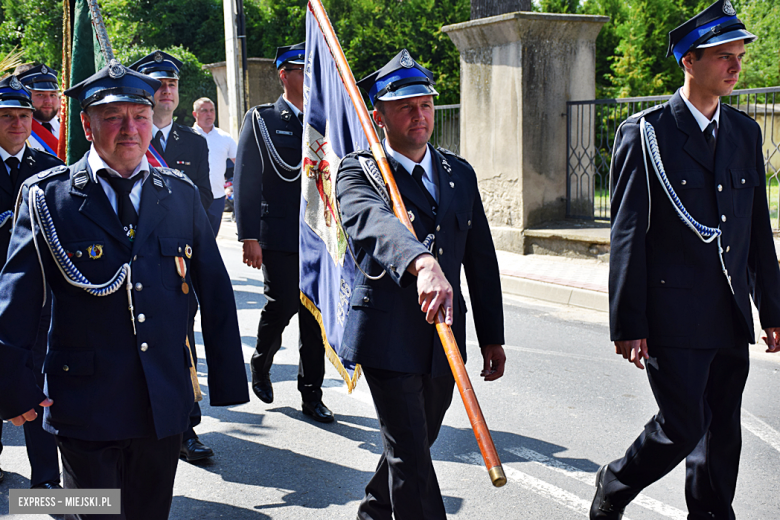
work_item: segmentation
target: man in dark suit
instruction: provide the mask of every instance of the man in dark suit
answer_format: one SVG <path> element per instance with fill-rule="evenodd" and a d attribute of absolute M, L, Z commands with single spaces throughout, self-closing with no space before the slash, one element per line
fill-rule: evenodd
<path fill-rule="evenodd" d="M 213 201 L 208 160 L 208 145 L 205 139 L 191 128 L 173 122 L 173 114 L 179 103 L 179 79 L 182 62 L 168 53 L 157 50 L 132 64 L 129 68 L 161 81 L 161 86 L 155 93 L 154 119 L 152 149 L 160 156 L 168 167 L 181 171 L 198 187 L 202 204 L 207 214 Z M 201 423 L 201 410 L 198 402 L 194 402 L 189 428 L 184 432 L 181 449 L 181 457 L 188 462 L 197 462 L 214 456 L 213 450 L 201 442 L 193 428 Z M 198 307 L 197 295 L 194 291 L 190 296 L 190 318 L 188 330 L 188 337 L 190 348 L 195 350 L 194 322 Z"/>
<path fill-rule="evenodd" d="M 44 428 L 55 435 L 62 456 L 65 488 L 121 488 L 124 518 L 164 519 L 168 517 L 182 433 L 188 426 L 194 398 L 192 360 L 185 344 L 191 286 L 202 296 L 203 337 L 209 364 L 209 395 L 212 405 L 227 406 L 249 401 L 232 287 L 196 188 L 180 171 L 150 167 L 145 155 L 151 140 L 153 95 L 160 82 L 114 62 L 64 93 L 80 101 L 83 127 L 92 147 L 85 157 L 70 167 L 61 166 L 32 177 L 23 185 L 8 257 L 0 277 L 4 289 L 0 294 L 0 416 L 18 425 L 35 418 L 34 405 L 44 405 Z M 52 321 L 48 352 L 44 364 L 45 392 L 39 387 L 28 360 L 47 283 L 52 291 Z"/>
<path fill-rule="evenodd" d="M 251 360 L 252 388 L 258 398 L 267 403 L 272 403 L 274 397 L 270 374 L 274 356 L 281 347 L 282 332 L 297 312 L 300 326 L 298 389 L 302 395 L 302 412 L 320 422 L 333 422 L 334 416 L 322 401 L 322 386 L 325 370 L 325 350 L 319 325 L 313 315 L 300 301 L 298 247 L 301 176 L 304 43 L 278 48 L 275 61 L 285 93 L 274 103 L 255 107 L 246 114 L 239 139 L 234 179 L 236 220 L 239 240 L 243 242 L 244 264 L 263 270 L 265 296 L 267 301 L 262 311 L 258 328 L 256 350 Z"/>
<path fill-rule="evenodd" d="M 0 268 L 5 262 L 11 235 L 14 206 L 22 183 L 35 174 L 62 164 L 61 159 L 30 147 L 25 144 L 31 133 L 34 109 L 30 93 L 16 76 L 10 76 L 0 82 L 0 159 L 4 164 L 4 169 L 0 169 Z M 42 428 L 42 418 L 24 424 L 25 443 L 31 467 L 31 489 L 53 489 L 59 487 L 60 475 L 56 439 Z M 51 315 L 49 306 L 37 311 L 40 318 L 37 337 L 32 348 L 31 359 L 39 386 L 43 385 L 42 365 L 46 352 L 47 336 Z M 42 409 L 36 405 L 35 410 L 40 414 Z M 0 482 L 4 478 L 0 469 Z M 0 434 L 2 431 L 2 422 L 0 422 Z"/>
<path fill-rule="evenodd" d="M 484 365 L 482 375 L 487 381 L 502 377 L 505 363 L 502 300 L 498 265 L 474 170 L 465 160 L 448 151 L 434 148 L 427 143 L 433 131 L 434 94 L 432 75 L 404 50 L 383 68 L 360 81 L 375 108 L 373 114 L 376 124 L 385 131 L 384 149 L 418 238 L 412 235 L 395 216 L 369 178 L 376 166 L 369 150 L 347 155 L 339 167 L 336 190 L 346 233 L 353 239 L 361 267 L 353 288 L 343 339 L 344 357 L 361 365 L 377 410 L 384 447 L 376 472 L 366 487 L 366 495 L 359 507 L 358 518 L 365 520 L 445 519 L 446 515 L 430 452 L 452 399 L 454 380 L 433 323 L 436 312 L 443 306 L 447 323 L 451 325 L 464 360 L 466 355 L 466 305 L 460 289 L 461 266 L 465 268 Z"/>
<path fill-rule="evenodd" d="M 780 351 L 780 278 L 767 205 L 766 182 L 759 127 L 750 117 L 720 102 L 720 97 L 731 93 L 738 79 L 746 44 L 756 39 L 742 25 L 728 0 L 720 0 L 670 33 L 669 51 L 685 71 L 685 83 L 667 103 L 630 117 L 617 131 L 611 175 L 613 180 L 610 274 L 610 329 L 617 353 L 641 369 L 643 358 L 659 410 L 623 457 L 599 469 L 591 519 L 620 519 L 627 504 L 644 488 L 659 479 L 687 457 L 686 498 L 690 519 L 734 519 L 733 502 L 741 447 L 740 406 L 749 366 L 748 343 L 754 342 L 750 295 L 758 308 L 770 352 Z M 679 199 L 679 206 L 669 199 L 673 191 Z"/>

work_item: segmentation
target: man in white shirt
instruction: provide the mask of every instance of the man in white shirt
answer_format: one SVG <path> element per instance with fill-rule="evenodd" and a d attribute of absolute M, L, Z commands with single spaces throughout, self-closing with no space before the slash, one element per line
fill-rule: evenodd
<path fill-rule="evenodd" d="M 235 162 L 237 150 L 237 143 L 229 134 L 214 126 L 216 115 L 214 103 L 206 96 L 195 101 L 193 105 L 193 116 L 196 121 L 192 128 L 207 140 L 209 153 L 209 171 L 213 200 L 207 212 L 215 236 L 218 234 L 225 205 L 225 192 L 224 185 L 228 159 Z"/>

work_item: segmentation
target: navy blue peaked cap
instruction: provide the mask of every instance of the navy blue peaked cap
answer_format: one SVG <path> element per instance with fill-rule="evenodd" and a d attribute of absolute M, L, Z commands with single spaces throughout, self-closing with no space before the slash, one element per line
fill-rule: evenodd
<path fill-rule="evenodd" d="M 147 75 L 139 73 L 124 66 L 113 60 L 112 64 L 108 66 L 64 92 L 66 96 L 76 99 L 80 102 L 82 109 L 95 105 L 117 102 L 127 102 L 154 106 L 154 94 L 161 84 L 159 80 Z"/>
<path fill-rule="evenodd" d="M 279 47 L 277 49 L 275 60 L 276 69 L 280 69 L 283 65 L 287 63 L 303 65 L 305 62 L 305 41 L 297 44 L 289 46 Z"/>
<path fill-rule="evenodd" d="M 163 51 L 157 50 L 142 58 L 129 66 L 130 70 L 131 69 L 158 79 L 163 78 L 179 79 L 179 76 L 182 65 L 181 61 L 173 56 Z"/>
<path fill-rule="evenodd" d="M 375 106 L 377 101 L 384 101 L 402 99 L 427 95 L 438 95 L 437 91 L 433 88 L 435 84 L 432 72 L 419 64 L 410 55 L 408 51 L 405 49 L 400 52 L 385 66 L 357 82 L 357 85 L 368 93 L 371 103 Z"/>
<path fill-rule="evenodd" d="M 32 90 L 45 91 L 60 91 L 57 78 L 57 72 L 44 64 L 40 64 L 18 75 L 19 80 L 28 88 Z"/>
<path fill-rule="evenodd" d="M 703 11 L 699 13 L 669 33 L 669 44 L 666 57 L 673 55 L 678 63 L 687 52 L 696 49 L 712 47 L 738 40 L 744 40 L 746 44 L 757 40 L 757 36 L 747 31 L 744 24 L 737 18 L 735 10 L 730 0 L 718 0 Z"/>
<path fill-rule="evenodd" d="M 21 108 L 34 110 L 31 98 L 31 93 L 21 82 L 18 77 L 13 74 L 0 81 L 0 108 Z"/>

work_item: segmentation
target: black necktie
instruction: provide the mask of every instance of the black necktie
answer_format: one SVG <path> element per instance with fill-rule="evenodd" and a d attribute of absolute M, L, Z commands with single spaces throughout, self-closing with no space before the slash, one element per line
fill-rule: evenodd
<path fill-rule="evenodd" d="M 52 126 L 49 122 L 45 122 L 40 124 L 47 130 L 53 135 L 54 135 Z"/>
<path fill-rule="evenodd" d="M 20 161 L 15 157 L 9 157 L 5 162 L 9 167 L 11 183 L 15 190 L 17 183 L 19 173 L 19 169 Z"/>
<path fill-rule="evenodd" d="M 138 221 L 138 215 L 129 196 L 139 176 L 127 179 L 120 177 L 110 176 L 106 170 L 99 170 L 98 175 L 106 180 L 111 186 L 115 192 L 117 197 L 117 214 L 122 225 L 131 243 L 134 238 Z"/>
<path fill-rule="evenodd" d="M 416 165 L 412 172 L 412 176 L 417 183 L 420 187 L 431 205 L 431 207 L 435 214 L 436 208 L 436 201 L 426 187 L 423 182 L 423 178 L 425 171 L 420 165 Z"/>
<path fill-rule="evenodd" d="M 163 134 L 161 130 L 158 130 L 153 140 L 152 144 L 157 152 L 161 154 L 165 151 L 164 150 L 162 143 L 164 139 Z"/>
<path fill-rule="evenodd" d="M 712 155 L 714 155 L 716 147 L 716 138 L 714 132 L 717 126 L 715 121 L 711 121 L 709 125 L 705 128 L 704 133 L 705 140 L 710 148 Z"/>

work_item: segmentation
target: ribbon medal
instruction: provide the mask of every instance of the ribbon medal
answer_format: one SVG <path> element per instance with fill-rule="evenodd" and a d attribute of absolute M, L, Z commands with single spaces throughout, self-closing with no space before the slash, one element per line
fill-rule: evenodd
<path fill-rule="evenodd" d="M 186 274 L 187 270 L 185 261 L 184 257 L 175 257 L 176 270 L 182 280 L 182 284 L 181 287 L 182 291 L 185 295 L 189 293 L 189 287 L 186 281 Z"/>

